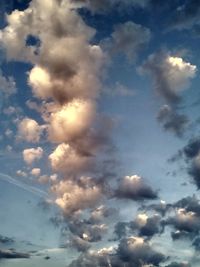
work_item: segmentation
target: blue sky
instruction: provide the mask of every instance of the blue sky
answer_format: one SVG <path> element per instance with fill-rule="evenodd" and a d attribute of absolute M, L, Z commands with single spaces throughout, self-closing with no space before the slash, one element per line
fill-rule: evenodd
<path fill-rule="evenodd" d="M 1 17 L 0 22 L 0 118 L 1 122 L 0 135 L 0 200 L 1 204 L 0 217 L 0 266 L 13 267 L 21 266 L 112 267 L 198 267 L 200 260 L 200 205 L 199 198 L 200 178 L 199 87 L 200 79 L 199 73 L 200 3 L 196 0 L 179 0 L 163 2 L 158 0 L 31 0 L 3 0 L 0 4 Z"/>

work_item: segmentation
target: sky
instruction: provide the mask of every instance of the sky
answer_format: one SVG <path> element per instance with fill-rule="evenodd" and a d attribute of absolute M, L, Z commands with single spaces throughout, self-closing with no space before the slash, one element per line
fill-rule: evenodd
<path fill-rule="evenodd" d="M 200 100 L 199 87 L 200 52 L 199 48 L 200 34 L 200 0 L 31 0 L 0 0 L 0 7 L 0 181 L 0 267 L 154 267 L 198 267 L 200 262 L 200 124 Z"/>

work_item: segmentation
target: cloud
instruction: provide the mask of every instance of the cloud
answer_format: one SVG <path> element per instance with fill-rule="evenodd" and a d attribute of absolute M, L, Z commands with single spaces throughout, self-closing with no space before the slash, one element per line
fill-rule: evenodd
<path fill-rule="evenodd" d="M 62 143 L 57 146 L 57 147 L 49 156 L 50 163 L 53 170 L 67 174 L 75 174 L 80 173 L 86 171 L 90 167 L 92 162 L 91 158 L 87 155 L 81 154 L 68 144 Z"/>
<path fill-rule="evenodd" d="M 89 219 L 89 223 L 93 223 L 91 224 L 98 223 L 104 221 L 105 221 L 105 219 L 115 216 L 117 214 L 117 210 L 114 208 L 107 207 L 104 205 L 102 205 L 96 208 L 92 211 L 91 212 L 90 218 Z"/>
<path fill-rule="evenodd" d="M 118 198 L 136 200 L 134 201 L 139 201 L 147 199 L 156 199 L 157 197 L 157 192 L 154 191 L 149 185 L 145 184 L 144 179 L 136 175 L 132 175 L 134 176 L 125 176 L 121 181 L 115 193 L 115 197 Z"/>
<path fill-rule="evenodd" d="M 195 250 L 199 252 L 200 250 L 200 237 L 199 236 L 196 238 L 195 239 L 192 244 L 192 245 L 195 249 Z"/>
<path fill-rule="evenodd" d="M 32 173 L 30 174 L 36 177 L 38 177 L 39 176 L 41 172 L 40 168 L 33 168 L 30 173 Z"/>
<path fill-rule="evenodd" d="M 41 159 L 43 155 L 43 149 L 40 147 L 36 147 L 38 148 L 31 148 L 23 150 L 23 158 L 26 163 L 30 165 L 35 161 Z"/>
<path fill-rule="evenodd" d="M 179 114 L 168 105 L 165 105 L 161 107 L 157 117 L 158 121 L 163 125 L 163 127 L 166 131 L 170 131 L 172 132 L 179 137 L 182 137 L 185 131 L 189 121 L 186 115 L 180 114 Z"/>
<path fill-rule="evenodd" d="M 185 146 L 184 150 L 184 154 L 187 155 L 185 156 L 191 159 L 197 156 L 200 150 L 200 140 L 199 138 L 195 138 L 195 139 L 190 140 L 187 146 Z"/>
<path fill-rule="evenodd" d="M 119 222 L 115 225 L 114 234 L 117 238 L 117 240 L 124 238 L 130 234 L 134 234 L 140 237 L 143 237 L 147 239 L 150 239 L 157 234 L 161 234 L 162 233 L 164 229 L 163 227 L 163 223 L 160 216 L 158 214 L 154 214 L 150 216 L 149 216 L 145 213 L 140 213 L 142 214 L 138 214 L 134 220 L 129 222 Z"/>
<path fill-rule="evenodd" d="M 4 95 L 7 98 L 12 95 L 16 93 L 17 92 L 16 83 L 13 77 L 9 76 L 10 77 L 5 77 L 1 72 L 0 70 L 0 90 Z"/>
<path fill-rule="evenodd" d="M 198 214 L 199 217 L 200 215 L 200 202 L 198 198 L 194 195 L 193 196 L 189 196 L 182 199 L 178 201 L 174 204 L 174 207 L 180 208 L 184 208 L 187 212 L 193 212 Z"/>
<path fill-rule="evenodd" d="M 166 215 L 167 211 L 169 211 L 170 210 L 172 206 L 171 204 L 168 204 L 164 201 L 162 200 L 158 203 L 147 205 L 142 205 L 140 208 L 140 210 L 144 210 L 147 211 L 151 210 L 155 211 L 155 212 L 160 214 L 164 217 Z"/>
<path fill-rule="evenodd" d="M 194 139 L 189 141 L 188 146 L 187 144 L 183 150 L 188 166 L 188 173 L 193 179 L 193 181 L 196 185 L 199 190 L 200 186 L 200 142 L 199 138 L 194 138 Z"/>
<path fill-rule="evenodd" d="M 76 250 L 80 252 L 84 252 L 88 250 L 90 247 L 91 246 L 89 242 L 77 236 L 75 236 L 71 239 L 70 244 L 69 246 L 76 249 Z"/>
<path fill-rule="evenodd" d="M 76 4 L 79 7 L 85 7 L 90 10 L 94 13 L 102 13 L 107 12 L 113 8 L 117 7 L 121 9 L 126 9 L 132 7 L 141 7 L 143 8 L 147 6 L 149 2 L 149 0 L 72 0 L 72 2 Z"/>
<path fill-rule="evenodd" d="M 168 219 L 168 224 L 170 224 L 174 226 L 177 230 L 183 231 L 191 233 L 198 233 L 200 229 L 199 223 L 200 225 L 200 220 L 199 216 L 195 213 L 190 211 L 189 212 L 187 211 L 183 208 L 180 209 L 177 209 L 175 213 L 175 216 Z"/>
<path fill-rule="evenodd" d="M 144 238 L 133 237 L 129 237 L 129 238 L 122 240 L 121 241 L 118 248 L 118 253 L 120 257 L 124 262 L 128 262 L 130 266 L 141 266 L 144 264 L 148 264 L 159 265 L 160 263 L 161 262 L 165 260 L 165 258 L 162 254 L 157 252 L 152 249 L 148 242 L 143 239 Z"/>
<path fill-rule="evenodd" d="M 0 259 L 15 259 L 22 258 L 26 259 L 31 257 L 30 256 L 28 253 L 24 253 L 16 252 L 12 250 L 4 250 L 0 249 Z"/>
<path fill-rule="evenodd" d="M 151 37 L 151 33 L 149 29 L 142 26 L 131 21 L 124 22 L 126 23 L 116 25 L 114 31 L 111 35 L 111 37 L 106 40 L 107 45 L 111 52 L 115 54 L 119 54 L 120 53 L 125 54 L 125 55 L 129 61 L 133 61 L 140 50 L 149 42 Z"/>
<path fill-rule="evenodd" d="M 179 6 L 172 14 L 171 18 L 169 21 L 169 28 L 178 30 L 189 29 L 196 25 L 199 25 L 200 23 L 200 18 L 199 20 L 200 12 L 199 1 L 197 0 L 186 0 L 184 4 Z"/>
<path fill-rule="evenodd" d="M 16 241 L 12 238 L 11 238 L 4 236 L 0 235 L 0 243 L 3 244 L 9 244 L 9 245 L 15 242 Z"/>
<path fill-rule="evenodd" d="M 27 173 L 21 170 L 17 170 L 16 173 L 17 175 L 23 177 L 27 177 Z"/>
<path fill-rule="evenodd" d="M 172 236 L 173 240 L 182 239 L 188 238 L 188 239 L 192 240 L 197 236 L 199 235 L 200 231 L 200 203 L 198 198 L 194 195 L 191 197 L 187 197 L 180 200 L 170 206 L 174 208 L 173 212 L 174 214 L 170 216 L 165 220 L 165 224 L 167 225 L 171 225 L 175 230 L 176 231 L 172 232 Z"/>
<path fill-rule="evenodd" d="M 155 54 L 150 55 L 146 61 L 140 69 L 141 73 L 149 73 L 154 81 L 154 86 L 158 95 L 168 104 L 161 107 L 161 108 L 157 117 L 159 122 L 163 124 L 164 129 L 170 131 L 174 132 L 178 137 L 182 137 L 186 128 L 188 122 L 188 118 L 183 114 L 179 114 L 177 111 L 178 105 L 182 100 L 181 95 L 182 91 L 189 88 L 191 79 L 195 77 L 197 71 L 197 67 L 189 62 L 184 61 L 181 57 L 173 56 L 169 53 L 163 52 L 153 53 Z"/>
<path fill-rule="evenodd" d="M 102 197 L 102 192 L 101 188 L 97 185 L 96 185 L 94 180 L 91 178 L 87 177 L 83 177 L 79 180 L 79 184 L 75 181 L 68 180 L 64 181 L 61 181 L 54 185 L 53 185 L 51 189 L 53 193 L 57 196 L 55 203 L 62 209 L 65 216 L 69 216 L 76 212 L 95 207 L 99 201 Z"/>
<path fill-rule="evenodd" d="M 18 138 L 24 140 L 25 140 L 28 142 L 36 143 L 40 141 L 40 138 L 43 131 L 44 127 L 39 125 L 35 120 L 29 118 L 25 118 L 19 122 L 18 127 Z"/>
<path fill-rule="evenodd" d="M 54 113 L 51 114 L 50 118 L 48 131 L 49 139 L 56 143 L 67 142 L 80 137 L 84 135 L 89 128 L 95 116 L 95 107 L 93 102 L 85 101 L 80 99 L 76 99 L 69 103 L 63 106 Z"/>
<path fill-rule="evenodd" d="M 192 266 L 188 263 L 186 263 L 182 262 L 184 263 L 173 262 L 171 263 L 170 264 L 165 266 L 166 267 L 190 267 Z"/>
<path fill-rule="evenodd" d="M 28 75 L 28 83 L 32 90 L 33 95 L 37 98 L 37 103 L 34 107 L 39 113 L 44 121 L 50 143 L 57 143 L 57 148 L 50 154 L 49 159 L 52 169 L 66 174 L 64 179 L 55 179 L 52 190 L 56 196 L 56 202 L 64 211 L 68 215 L 77 211 L 93 207 L 98 201 L 102 194 L 100 186 L 94 183 L 83 186 L 77 176 L 89 168 L 93 154 L 95 159 L 103 147 L 109 146 L 108 130 L 101 128 L 102 124 L 96 111 L 96 102 L 101 90 L 101 79 L 107 63 L 106 55 L 98 44 L 91 44 L 96 31 L 85 24 L 78 11 L 75 4 L 70 1 L 58 1 L 54 0 L 44 1 L 35 0 L 30 2 L 29 7 L 23 11 L 15 10 L 7 15 L 7 23 L 5 28 L 0 31 L 0 42 L 6 53 L 8 61 L 27 62 L 33 66 Z M 19 124 L 19 135 L 28 142 L 39 142 L 43 127 L 33 120 L 26 118 Z M 42 157 L 43 151 L 41 147 L 23 150 L 23 156 L 27 164 L 31 164 Z M 36 40 L 30 43 L 30 38 Z M 76 177 L 73 182 L 71 176 Z M 29 101 L 29 106 L 33 107 Z"/>
<path fill-rule="evenodd" d="M 172 104 L 177 104 L 180 100 L 180 93 L 184 90 L 188 88 L 190 84 L 190 80 L 196 76 L 197 67 L 188 62 L 184 61 L 181 57 L 171 56 L 169 53 L 161 52 L 150 55 L 147 60 L 143 65 L 141 69 L 144 73 L 145 72 L 149 73 L 152 77 L 154 81 L 154 85 L 157 92 L 167 103 Z"/>
<path fill-rule="evenodd" d="M 76 220 L 75 222 L 74 220 L 68 223 L 68 225 L 69 229 L 74 235 L 79 237 L 88 242 L 98 242 L 102 240 L 103 234 L 104 236 L 107 232 L 108 228 L 106 225 L 107 224 L 90 224 L 90 222 L 86 221 L 80 221 Z"/>
<path fill-rule="evenodd" d="M 132 88 L 128 88 L 128 87 L 124 85 L 119 82 L 116 82 L 114 86 L 112 87 L 105 88 L 104 93 L 111 96 L 116 96 L 129 97 L 133 97 L 135 94 L 136 93 L 134 89 Z"/>
<path fill-rule="evenodd" d="M 161 218 L 160 216 L 156 214 L 150 217 L 149 217 L 145 214 L 139 214 L 136 218 L 136 219 L 131 225 L 132 230 L 139 230 L 139 236 L 144 236 L 150 238 L 154 236 L 154 235 L 162 232 L 161 222 Z"/>
<path fill-rule="evenodd" d="M 119 267 L 125 265 L 128 267 L 141 267 L 145 264 L 153 265 L 158 266 L 161 262 L 165 260 L 165 257 L 160 253 L 153 250 L 148 242 L 144 241 L 142 238 L 134 237 L 129 237 L 131 238 L 124 239 L 120 241 L 119 245 L 116 249 L 112 247 L 108 248 L 104 248 L 98 251 L 89 251 L 80 255 L 78 259 L 73 261 L 68 267 L 86 267 L 98 266 L 96 267 L 105 266 L 114 266 Z"/>

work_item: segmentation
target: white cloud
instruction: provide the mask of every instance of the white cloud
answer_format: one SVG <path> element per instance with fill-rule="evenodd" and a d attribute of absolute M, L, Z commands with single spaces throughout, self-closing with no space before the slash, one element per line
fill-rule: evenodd
<path fill-rule="evenodd" d="M 23 157 L 25 162 L 30 165 L 31 164 L 36 160 L 38 160 L 42 158 L 43 154 L 43 149 L 40 147 L 36 147 L 38 148 L 32 148 L 23 150 Z"/>
<path fill-rule="evenodd" d="M 40 138 L 41 135 L 44 128 L 44 127 L 39 125 L 35 120 L 29 118 L 25 118 L 19 122 L 18 127 L 18 136 L 19 138 L 27 141 L 28 142 L 36 143 L 39 142 Z"/>
<path fill-rule="evenodd" d="M 63 143 L 57 146 L 57 147 L 49 157 L 52 169 L 55 171 L 57 171 L 70 174 L 75 173 L 73 174 L 79 173 L 87 169 L 91 162 L 91 158 L 80 154 L 68 144 Z"/>
<path fill-rule="evenodd" d="M 74 181 L 60 181 L 60 182 L 53 186 L 52 187 L 52 191 L 58 196 L 56 200 L 56 204 L 61 207 L 66 215 L 71 215 L 75 212 L 94 207 L 100 199 L 102 197 L 102 193 L 100 188 L 96 185 L 92 183 L 88 183 L 87 181 L 87 186 L 82 186 L 78 184 Z"/>
<path fill-rule="evenodd" d="M 41 172 L 40 168 L 33 168 L 30 173 L 32 173 L 30 174 L 36 177 L 38 177 L 39 176 Z"/>
<path fill-rule="evenodd" d="M 147 72 L 151 74 L 154 81 L 157 92 L 169 103 L 175 103 L 180 100 L 180 95 L 181 91 L 187 89 L 190 85 L 190 80 L 195 77 L 197 71 L 197 67 L 189 62 L 184 61 L 181 57 L 172 56 L 168 53 L 160 52 L 162 53 L 156 53 L 149 56 L 147 60 L 142 67 L 141 70 Z"/>
<path fill-rule="evenodd" d="M 49 135 L 49 139 L 57 143 L 63 142 L 67 142 L 80 137 L 85 134 L 88 129 L 93 121 L 95 114 L 95 108 L 92 102 L 76 99 L 71 102 L 59 108 L 55 113 L 51 113 L 48 131 Z"/>

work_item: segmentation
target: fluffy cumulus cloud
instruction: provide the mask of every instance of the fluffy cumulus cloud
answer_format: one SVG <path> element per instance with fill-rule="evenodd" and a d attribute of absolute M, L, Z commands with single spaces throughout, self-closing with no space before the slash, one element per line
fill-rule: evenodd
<path fill-rule="evenodd" d="M 35 120 L 29 118 L 25 118 L 19 122 L 18 127 L 18 138 L 23 139 L 21 140 L 25 140 L 28 142 L 36 143 L 40 141 L 40 137 L 44 128 L 44 127 L 39 125 Z"/>
<path fill-rule="evenodd" d="M 89 251 L 81 255 L 78 259 L 73 261 L 68 267 L 84 267 L 89 266 L 87 267 L 98 266 L 96 267 L 105 266 L 114 266 L 119 267 L 125 265 L 128 267 L 141 267 L 145 265 L 152 265 L 159 266 L 159 264 L 165 260 L 164 255 L 154 250 L 148 242 L 141 238 L 136 237 L 132 237 L 134 236 L 122 240 L 117 248 L 109 247 L 111 248 L 104 248 L 98 251 Z"/>
<path fill-rule="evenodd" d="M 30 165 L 31 164 L 35 161 L 41 159 L 43 155 L 43 149 L 40 147 L 36 147 L 38 148 L 31 148 L 23 150 L 23 158 L 26 163 Z"/>
<path fill-rule="evenodd" d="M 183 90 L 188 88 L 190 84 L 190 80 L 196 76 L 197 67 L 179 57 L 173 56 L 169 54 L 164 52 L 159 52 L 161 53 L 156 53 L 149 56 L 149 57 L 142 67 L 142 71 L 147 72 L 151 74 L 154 81 L 155 86 L 156 90 L 160 96 L 164 98 L 165 101 L 170 104 L 174 104 L 180 101 L 180 94 Z"/>
<path fill-rule="evenodd" d="M 136 219 L 131 225 L 132 229 L 135 230 L 133 229 L 139 230 L 139 236 L 142 236 L 151 237 L 158 233 L 161 233 L 162 228 L 161 225 L 161 217 L 157 214 L 154 215 L 150 217 L 145 214 L 139 214 Z"/>
<path fill-rule="evenodd" d="M 155 199 L 157 198 L 157 192 L 156 192 L 148 185 L 145 182 L 142 178 L 136 175 L 132 175 L 134 176 L 125 176 L 121 181 L 115 193 L 115 197 L 125 199 L 136 200 Z"/>
<path fill-rule="evenodd" d="M 161 234 L 162 233 L 164 229 L 163 227 L 163 223 L 160 216 L 156 214 L 149 216 L 145 213 L 139 213 L 133 221 L 127 222 L 118 222 L 115 226 L 114 231 L 114 235 L 118 241 L 118 239 L 126 238 L 125 237 L 131 235 L 129 234 L 134 234 L 140 237 L 143 237 L 147 239 L 151 239 L 153 237 L 157 234 Z"/>
<path fill-rule="evenodd" d="M 83 171 L 87 170 L 91 162 L 91 153 L 97 153 L 98 149 L 105 140 L 105 131 L 99 131 L 96 133 L 93 125 L 97 117 L 96 110 L 96 100 L 100 94 L 101 84 L 101 79 L 106 63 L 106 57 L 102 50 L 98 44 L 91 44 L 91 41 L 95 34 L 95 30 L 86 25 L 76 9 L 78 4 L 72 1 L 56 0 L 45 1 L 33 0 L 25 10 L 15 10 L 11 13 L 7 15 L 7 25 L 4 29 L 0 31 L 0 40 L 1 44 L 5 49 L 8 60 L 13 60 L 31 63 L 32 67 L 28 74 L 28 83 L 32 90 L 33 95 L 37 98 L 37 102 L 34 106 L 40 114 L 45 126 L 41 126 L 35 121 L 25 117 L 19 124 L 19 136 L 23 139 L 29 142 L 39 142 L 42 131 L 45 127 L 50 143 L 56 143 L 57 147 L 49 156 L 50 164 L 53 170 L 66 173 L 64 181 L 55 180 L 52 190 L 57 196 L 56 203 L 64 210 L 66 214 L 93 206 L 101 196 L 101 189 L 95 183 L 85 186 L 76 180 L 72 181 L 67 179 L 72 176 L 79 174 Z M 31 164 L 42 157 L 43 150 L 39 147 L 38 148 L 24 149 L 23 154 L 24 159 L 27 164 Z M 31 38 L 35 42 L 30 42 Z"/>
<path fill-rule="evenodd" d="M 82 173 L 85 171 L 90 167 L 92 162 L 91 157 L 87 156 L 88 155 L 81 154 L 68 144 L 63 143 L 58 145 L 56 149 L 50 154 L 49 158 L 52 169 L 55 171 L 61 172 L 67 174 L 75 174 Z"/>
<path fill-rule="evenodd" d="M 58 143 L 71 141 L 84 135 L 90 126 L 94 118 L 95 114 L 95 108 L 93 103 L 87 101 L 76 99 L 71 102 L 63 106 L 54 113 L 51 114 L 50 119 L 48 133 L 49 131 L 49 137 L 53 142 L 57 142 Z"/>
<path fill-rule="evenodd" d="M 52 192 L 54 192 L 57 196 L 56 201 L 55 201 L 58 206 L 62 208 L 65 215 L 68 216 L 72 215 L 74 213 L 90 208 L 94 207 L 100 200 L 102 196 L 102 192 L 101 187 L 98 186 L 92 178 L 86 177 L 81 177 L 79 181 L 79 183 L 70 180 L 62 181 L 52 186 Z"/>
<path fill-rule="evenodd" d="M 114 31 L 111 36 L 112 37 L 106 41 L 108 41 L 108 45 L 112 53 L 124 53 L 126 56 L 130 61 L 134 60 L 137 54 L 145 44 L 147 44 L 150 40 L 151 35 L 150 30 L 142 26 L 131 21 L 124 22 L 126 23 L 116 25 Z"/>
<path fill-rule="evenodd" d="M 41 172 L 40 168 L 33 168 L 30 173 L 32 173 L 30 174 L 36 177 L 38 177 L 39 176 Z"/>
<path fill-rule="evenodd" d="M 86 221 L 73 221 L 68 224 L 69 229 L 73 235 L 78 237 L 85 241 L 90 242 L 97 242 L 101 240 L 103 236 L 107 231 L 107 227 L 106 224 L 90 224 L 90 222 Z"/>
<path fill-rule="evenodd" d="M 123 177 L 120 182 L 118 187 L 113 190 L 109 187 L 103 172 L 110 174 L 112 170 L 105 169 L 106 163 L 97 165 L 101 159 L 110 163 L 114 160 L 108 156 L 113 153 L 110 148 L 107 128 L 111 129 L 111 123 L 99 115 L 97 111 L 97 99 L 101 92 L 101 79 L 107 63 L 106 56 L 99 44 L 95 44 L 95 30 L 88 26 L 81 17 L 77 8 L 85 5 L 92 10 L 101 9 L 102 3 L 125 5 L 144 6 L 146 2 L 137 0 L 128 1 L 97 1 L 33 0 L 25 10 L 16 10 L 7 15 L 7 23 L 4 29 L 0 30 L 0 45 L 5 48 L 8 60 L 20 61 L 28 63 L 33 67 L 28 73 L 28 83 L 36 100 L 35 105 L 29 101 L 29 106 L 38 111 L 42 121 L 42 126 L 32 119 L 26 117 L 18 124 L 18 136 L 23 140 L 33 143 L 39 142 L 45 128 L 47 134 L 43 135 L 54 149 L 48 157 L 53 173 L 58 172 L 58 175 L 40 175 L 41 170 L 36 166 L 29 169 L 32 175 L 37 176 L 40 183 L 50 183 L 50 193 L 53 197 L 54 201 L 61 210 L 63 216 L 64 230 L 68 231 L 70 243 L 69 245 L 83 252 L 78 259 L 71 263 L 69 267 L 82 266 L 115 266 L 140 267 L 151 265 L 160 266 L 158 265 L 166 259 L 162 254 L 154 250 L 150 243 L 141 237 L 150 238 L 160 232 L 160 216 L 156 215 L 149 216 L 140 214 L 129 226 L 132 231 L 140 236 L 121 239 L 115 249 L 111 248 L 94 251 L 89 250 L 91 243 L 102 241 L 109 228 L 105 222 L 116 211 L 103 205 L 106 198 L 128 199 L 136 201 L 153 200 L 157 198 L 157 192 L 144 182 L 143 178 L 136 175 Z M 188 81 L 195 75 L 196 67 L 178 58 L 169 57 L 161 58 L 161 64 L 155 64 L 155 55 L 149 59 L 144 68 L 146 69 L 150 66 L 157 85 L 159 84 L 157 71 L 161 73 L 167 85 L 164 89 L 157 88 L 160 93 L 170 103 L 175 99 Z M 113 50 L 120 52 L 125 49 L 127 57 L 134 58 L 135 54 L 150 38 L 149 30 L 132 22 L 128 22 L 117 26 L 111 38 L 113 42 Z M 41 159 L 44 153 L 42 147 L 24 148 L 23 155 L 25 163 L 29 165 Z M 103 147 L 107 147 L 106 159 L 102 155 Z M 30 43 L 30 38 L 36 41 Z"/>
<path fill-rule="evenodd" d="M 200 229 L 199 224 L 199 216 L 195 213 L 191 211 L 187 211 L 183 208 L 179 209 L 177 209 L 177 210 L 174 217 L 170 218 L 168 221 L 168 223 L 173 225 L 177 230 L 189 232 L 196 232 L 198 233 Z"/>
<path fill-rule="evenodd" d="M 174 209 L 170 211 L 170 213 L 169 217 L 165 220 L 164 224 L 171 226 L 173 229 L 172 236 L 173 240 L 181 239 L 185 239 L 187 238 L 193 241 L 193 245 L 195 241 L 195 238 L 199 236 L 200 230 L 199 223 L 200 225 L 200 206 L 199 199 L 194 195 L 195 196 L 183 198 L 170 206 Z"/>
<path fill-rule="evenodd" d="M 197 71 L 197 67 L 189 62 L 184 61 L 181 57 L 173 56 L 169 53 L 163 52 L 159 52 L 149 56 L 146 62 L 142 65 L 141 71 L 149 73 L 152 77 L 154 82 L 155 89 L 158 94 L 167 104 L 160 109 L 158 116 L 158 121 L 163 124 L 164 129 L 174 132 L 178 137 L 182 136 L 186 127 L 188 120 L 186 116 L 177 112 L 178 105 L 181 101 L 181 92 L 184 90 L 189 88 L 191 79 L 195 77 Z"/>

